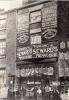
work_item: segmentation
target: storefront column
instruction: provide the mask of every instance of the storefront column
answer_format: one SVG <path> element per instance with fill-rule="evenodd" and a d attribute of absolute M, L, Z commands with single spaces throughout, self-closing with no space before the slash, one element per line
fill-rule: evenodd
<path fill-rule="evenodd" d="M 58 69 L 58 60 L 55 64 L 54 69 L 54 77 L 55 81 L 58 81 L 58 76 L 59 78 L 58 74 L 59 76 L 58 72 L 59 74 Z"/>

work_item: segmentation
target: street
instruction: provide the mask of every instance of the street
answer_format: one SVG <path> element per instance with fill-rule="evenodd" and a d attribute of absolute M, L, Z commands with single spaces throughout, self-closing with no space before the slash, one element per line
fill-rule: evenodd
<path fill-rule="evenodd" d="M 24 97 L 19 97 L 15 98 L 11 98 L 1 99 L 0 100 L 44 100 L 40 97 L 36 99 L 37 98 L 28 97 L 22 98 Z M 62 99 L 60 100 L 69 100 L 69 96 L 66 94 L 62 94 L 61 97 Z"/>

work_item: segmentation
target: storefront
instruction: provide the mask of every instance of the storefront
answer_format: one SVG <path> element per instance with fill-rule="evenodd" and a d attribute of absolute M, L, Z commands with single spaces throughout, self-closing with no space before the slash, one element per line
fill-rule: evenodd
<path fill-rule="evenodd" d="M 20 91 L 20 95 L 26 96 L 27 97 L 31 97 L 31 96 L 35 98 L 35 97 L 39 98 L 43 96 L 43 92 L 47 84 L 48 85 L 51 87 L 52 81 L 56 81 L 58 77 L 58 49 L 57 42 L 50 42 L 47 44 L 43 45 L 39 45 L 33 46 L 31 49 L 31 53 L 29 47 L 28 48 L 24 47 L 26 48 L 19 48 L 17 54 L 17 58 L 21 60 L 22 59 L 26 59 L 20 62 L 17 62 L 16 74 L 17 78 L 18 87 L 18 91 Z M 27 58 L 30 57 L 32 58 Z"/>
<path fill-rule="evenodd" d="M 17 12 L 17 40 L 16 57 L 17 55 L 16 62 L 16 70 L 17 84 L 18 90 L 20 95 L 22 95 L 26 97 L 34 97 L 35 99 L 42 98 L 43 98 L 44 93 L 46 85 L 50 86 L 52 82 L 52 81 L 56 81 L 58 77 L 57 75 L 58 71 L 58 63 L 57 65 L 58 59 L 58 48 L 57 31 L 57 3 L 55 2 L 46 2 L 31 6 L 23 9 L 19 9 Z"/>
<path fill-rule="evenodd" d="M 21 95 L 27 96 L 31 97 L 29 96 L 34 96 L 35 91 L 34 90 L 35 88 L 37 93 L 35 94 L 42 95 L 43 91 L 43 90 L 47 84 L 50 86 L 52 82 L 52 81 L 56 81 L 55 73 L 55 69 L 57 61 L 56 63 L 56 61 L 54 62 L 41 63 L 39 64 L 40 63 L 34 64 L 32 64 L 20 65 L 17 70 L 17 75 L 18 75 L 17 79 L 19 87 L 19 89 L 22 89 L 20 90 L 21 92 Z M 22 91 L 21 90 L 23 89 L 24 90 L 26 91 Z"/>

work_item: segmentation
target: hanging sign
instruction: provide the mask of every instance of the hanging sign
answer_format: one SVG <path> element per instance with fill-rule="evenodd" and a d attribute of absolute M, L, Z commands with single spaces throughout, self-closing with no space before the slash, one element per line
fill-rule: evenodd
<path fill-rule="evenodd" d="M 60 44 L 60 49 L 65 49 L 65 42 L 62 41 Z"/>

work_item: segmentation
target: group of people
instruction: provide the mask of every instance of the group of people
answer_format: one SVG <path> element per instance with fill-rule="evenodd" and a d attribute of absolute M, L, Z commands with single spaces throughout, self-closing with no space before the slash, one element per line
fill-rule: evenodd
<path fill-rule="evenodd" d="M 46 100 L 61 100 L 60 94 L 57 88 L 58 87 L 52 87 L 48 85 L 46 85 L 44 89 L 43 95 L 43 99 Z"/>

